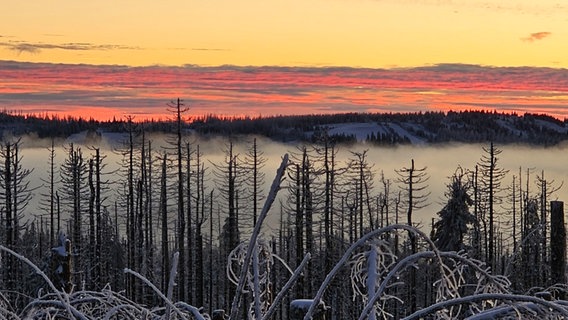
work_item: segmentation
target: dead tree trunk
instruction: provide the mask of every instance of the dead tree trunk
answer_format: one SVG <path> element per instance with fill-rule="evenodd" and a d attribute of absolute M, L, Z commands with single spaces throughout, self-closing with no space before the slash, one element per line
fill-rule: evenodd
<path fill-rule="evenodd" d="M 566 277 L 565 273 L 566 269 L 566 230 L 564 222 L 564 203 L 561 201 L 551 201 L 551 241 L 550 245 L 551 249 L 551 284 L 566 284 Z M 561 297 L 557 297 L 557 299 L 566 299 L 562 295 Z"/>

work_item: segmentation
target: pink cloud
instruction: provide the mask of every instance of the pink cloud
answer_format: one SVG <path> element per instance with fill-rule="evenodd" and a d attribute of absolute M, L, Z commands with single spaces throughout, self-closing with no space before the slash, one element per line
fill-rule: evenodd
<path fill-rule="evenodd" d="M 541 40 L 550 36 L 551 34 L 551 32 L 535 32 L 537 33 L 532 33 L 527 37 L 522 38 L 523 41 L 529 42 L 533 42 L 539 40 Z"/>
<path fill-rule="evenodd" d="M 41 64 L 0 61 L 0 105 L 2 109 L 35 112 L 42 110 L 60 114 L 83 110 L 85 117 L 109 118 L 135 114 L 145 117 L 164 117 L 168 101 L 179 97 L 185 100 L 191 111 L 196 116 L 208 114 L 264 116 L 286 114 L 298 114 L 383 111 L 400 112 L 457 109 L 491 109 L 549 113 L 560 118 L 568 116 L 568 69 L 522 67 L 493 67 L 458 64 L 442 64 L 429 67 L 382 69 L 344 68 L 239 67 L 233 66 L 211 67 L 188 66 L 182 67 L 143 67 Z"/>

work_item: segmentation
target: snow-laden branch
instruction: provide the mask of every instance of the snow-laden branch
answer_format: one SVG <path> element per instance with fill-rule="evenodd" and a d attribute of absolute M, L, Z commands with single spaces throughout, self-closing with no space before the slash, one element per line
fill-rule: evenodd
<path fill-rule="evenodd" d="M 466 257 L 455 252 L 431 251 L 423 251 L 408 256 L 398 262 L 391 270 L 384 279 L 373 297 L 368 301 L 360 315 L 359 320 L 365 319 L 372 310 L 374 305 L 384 293 L 390 281 L 396 278 L 397 274 L 404 269 L 413 265 L 414 262 L 423 259 L 437 259 L 441 267 L 441 284 L 444 288 L 440 289 L 451 295 L 458 293 L 458 285 L 455 280 L 451 282 L 445 271 L 448 267 L 442 262 L 441 258 L 449 258 L 457 261 L 471 268 L 481 277 L 490 280 L 491 284 L 495 285 L 499 293 L 509 293 L 508 287 L 509 283 L 505 277 L 492 275 L 487 268 L 482 268 L 480 261 L 475 260 Z M 450 299 L 441 295 L 438 299 L 451 300 L 458 297 L 456 296 L 450 297 Z M 459 277 L 463 276 L 460 273 Z"/>
<path fill-rule="evenodd" d="M 512 265 L 515 261 L 516 258 L 521 254 L 521 250 L 527 243 L 527 242 L 531 241 L 533 235 L 538 232 L 543 230 L 546 228 L 546 224 L 541 223 L 534 226 L 532 230 L 521 239 L 521 242 L 510 256 L 505 267 L 504 275 L 509 276 L 509 274 L 511 270 Z"/>
<path fill-rule="evenodd" d="M 368 272 L 366 284 L 367 288 L 367 297 L 371 296 L 375 293 L 376 285 L 378 280 L 377 267 L 377 258 L 378 254 L 375 246 L 373 245 L 371 249 L 367 258 L 367 268 Z M 375 310 L 371 310 L 369 314 L 369 320 L 376 320 Z"/>
<path fill-rule="evenodd" d="M 236 290 L 236 293 L 232 302 L 231 311 L 229 319 L 237 319 L 238 306 L 239 306 L 241 295 L 245 285 L 248 270 L 252 256 L 252 252 L 257 243 L 257 239 L 259 235 L 262 224 L 268 213 L 268 212 L 276 198 L 286 168 L 288 164 L 288 154 L 284 154 L 280 167 L 278 169 L 270 190 L 256 224 L 251 235 L 248 248 L 244 260 Z"/>
<path fill-rule="evenodd" d="M 419 310 L 403 319 L 404 320 L 422 319 L 428 315 L 440 310 L 453 306 L 461 304 L 467 304 L 481 301 L 496 300 L 515 302 L 531 302 L 557 312 L 565 318 L 568 318 L 568 307 L 562 305 L 557 303 L 532 296 L 510 294 L 494 293 L 486 293 L 482 294 L 472 295 L 439 302 L 423 309 Z M 469 318 L 473 320 L 477 318 Z"/>
<path fill-rule="evenodd" d="M 177 268 L 179 260 L 179 252 L 176 251 L 173 255 L 172 260 L 172 264 L 170 272 L 169 282 L 168 285 L 167 296 L 165 300 L 166 302 L 170 302 L 172 301 L 173 291 L 175 284 L 175 279 L 177 272 Z M 166 304 L 166 320 L 170 320 L 170 309 L 169 311 L 170 306 Z"/>
<path fill-rule="evenodd" d="M 262 315 L 261 308 L 261 303 L 260 299 L 261 297 L 260 293 L 259 268 L 259 252 L 258 246 L 254 246 L 253 253 L 253 278 L 254 294 L 253 299 L 254 297 L 254 311 L 256 320 L 260 320 Z"/>
<path fill-rule="evenodd" d="M 21 255 L 10 249 L 0 245 L 0 251 L 4 251 L 14 256 L 18 259 L 24 262 L 30 266 L 37 274 L 41 276 L 57 296 L 60 301 L 69 314 L 77 318 L 82 319 L 88 319 L 88 318 L 72 306 L 69 303 L 62 295 L 61 293 L 55 286 L 43 271 L 40 270 L 35 264 L 25 257 Z"/>
<path fill-rule="evenodd" d="M 427 235 L 416 228 L 411 226 L 399 224 L 395 224 L 371 231 L 350 246 L 339 261 L 330 272 L 326 276 L 315 297 L 312 304 L 305 315 L 304 320 L 308 320 L 312 319 L 313 313 L 320 302 L 326 289 L 342 267 L 345 265 L 355 250 L 359 247 L 363 245 L 369 240 L 381 234 L 394 231 L 400 229 L 405 230 L 417 235 L 428 243 L 435 254 L 439 253 L 434 244 Z"/>
<path fill-rule="evenodd" d="M 142 275 L 137 272 L 127 268 L 123 268 L 125 273 L 129 273 L 139 279 L 158 294 L 158 296 L 164 300 L 169 307 L 173 309 L 175 313 L 176 313 L 183 319 L 184 315 L 172 302 L 172 301 L 165 296 L 156 286 Z M 201 317 L 196 318 L 199 320 L 206 320 L 200 315 Z M 166 317 L 169 313 L 170 312 L 166 312 Z M 194 308 L 197 310 L 195 307 Z"/>
<path fill-rule="evenodd" d="M 352 257 L 353 265 L 351 268 L 351 277 L 352 289 L 354 293 L 353 298 L 355 301 L 356 296 L 360 296 L 364 304 L 372 297 L 373 297 L 380 282 L 384 277 L 386 272 L 392 268 L 398 258 L 392 251 L 389 243 L 381 239 L 374 239 L 369 242 L 370 249 L 357 254 Z M 369 320 L 373 320 L 377 317 L 386 318 L 393 317 L 382 308 L 378 309 L 374 308 L 369 315 Z M 381 297 L 383 303 L 396 297 L 385 295 Z"/>
<path fill-rule="evenodd" d="M 118 314 L 123 310 L 134 309 L 132 310 L 139 311 L 139 310 L 135 305 L 131 304 L 122 304 L 113 307 L 106 313 L 103 319 L 106 320 L 110 320 L 112 317 L 117 316 L 118 319 L 117 313 Z"/>
<path fill-rule="evenodd" d="M 307 253 L 304 258 L 300 264 L 293 273 L 289 280 L 287 282 L 282 288 L 274 300 L 270 307 L 266 313 L 261 320 L 269 320 L 272 315 L 275 311 L 280 302 L 288 291 L 296 281 L 301 275 L 302 271 L 305 267 L 311 258 L 311 254 Z"/>
<path fill-rule="evenodd" d="M 0 308 L 0 315 L 2 315 L 2 318 L 0 319 L 17 319 L 19 318 L 17 314 L 7 309 L 3 306 L 1 310 Z"/>
<path fill-rule="evenodd" d="M 198 320 L 206 320 L 210 319 L 208 317 L 206 318 L 199 310 L 199 309 L 193 306 L 181 301 L 175 303 L 176 307 L 185 309 L 189 310 L 194 317 Z"/>

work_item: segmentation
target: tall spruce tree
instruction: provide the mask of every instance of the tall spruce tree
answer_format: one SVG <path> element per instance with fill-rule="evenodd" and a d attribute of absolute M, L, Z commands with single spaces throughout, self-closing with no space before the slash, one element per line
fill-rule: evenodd
<path fill-rule="evenodd" d="M 448 200 L 442 209 L 438 212 L 439 220 L 434 223 L 433 234 L 432 240 L 440 250 L 447 251 L 458 251 L 465 249 L 464 240 L 464 236 L 468 231 L 468 225 L 475 223 L 475 216 L 469 212 L 469 207 L 474 203 L 469 194 L 470 184 L 462 168 L 458 168 L 451 177 L 445 194 Z"/>

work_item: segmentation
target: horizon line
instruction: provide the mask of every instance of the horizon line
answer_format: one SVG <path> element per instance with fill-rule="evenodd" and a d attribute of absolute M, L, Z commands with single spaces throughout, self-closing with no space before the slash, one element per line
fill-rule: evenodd
<path fill-rule="evenodd" d="M 164 64 L 160 63 L 141 65 L 115 64 L 74 63 L 68 62 L 41 62 L 0 59 L 0 63 L 32 64 L 37 65 L 43 64 L 48 65 L 79 66 L 121 67 L 132 68 L 221 68 L 225 67 L 232 68 L 268 68 L 291 69 L 329 69 L 352 70 L 407 70 L 433 67 L 450 66 L 511 69 L 518 68 L 546 69 L 559 70 L 568 70 L 568 67 L 560 67 L 542 66 L 521 64 L 517 65 L 500 65 L 482 64 L 463 62 L 447 62 L 429 63 L 417 65 L 393 65 L 385 67 L 358 66 L 340 65 L 303 65 L 299 64 L 295 65 L 287 65 L 267 64 L 263 65 L 245 64 L 218 64 L 212 65 L 187 63 L 181 64 Z"/>
<path fill-rule="evenodd" d="M 330 117 L 344 115 L 418 115 L 442 113 L 446 116 L 451 113 L 478 113 L 498 115 L 522 117 L 530 115 L 548 117 L 561 122 L 568 122 L 568 117 L 561 119 L 550 114 L 546 113 L 538 113 L 526 111 L 522 113 L 514 111 L 504 111 L 481 109 L 464 109 L 462 110 L 433 110 L 421 111 L 423 110 L 402 112 L 398 111 L 370 112 L 354 112 L 318 113 L 264 115 L 248 115 L 244 114 L 238 115 L 233 115 L 212 113 L 196 115 L 189 115 L 182 121 L 191 124 L 195 122 L 209 118 L 218 119 L 222 121 L 257 120 L 280 118 L 301 117 Z M 64 120 L 69 119 L 75 121 L 84 121 L 89 122 L 94 121 L 98 123 L 127 122 L 130 116 L 133 123 L 140 123 L 159 122 L 166 123 L 175 122 L 175 114 L 160 114 L 165 117 L 147 117 L 140 120 L 135 120 L 137 115 L 129 114 L 125 114 L 120 118 L 113 117 L 113 119 L 102 120 L 92 117 L 86 118 L 82 116 L 75 116 L 71 114 L 43 112 L 45 114 L 30 112 L 26 112 L 15 110 L 5 110 L 0 110 L 0 115 L 6 115 L 10 116 L 21 117 L 25 119 L 32 118 L 50 121 L 55 120 Z"/>

